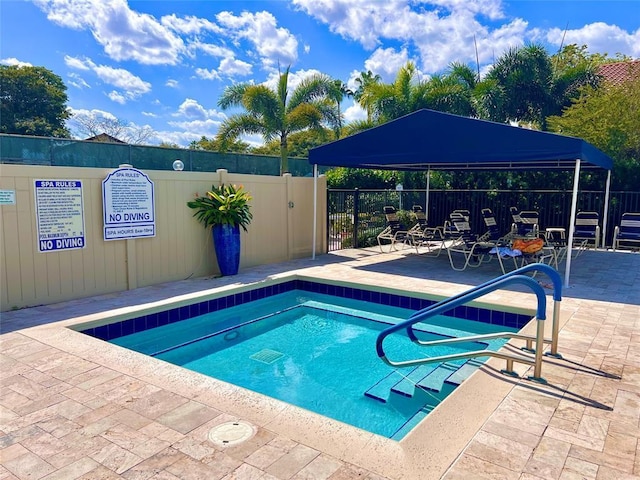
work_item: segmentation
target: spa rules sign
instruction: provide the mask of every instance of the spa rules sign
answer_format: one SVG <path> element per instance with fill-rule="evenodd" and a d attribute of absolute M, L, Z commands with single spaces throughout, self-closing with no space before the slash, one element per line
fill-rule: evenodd
<path fill-rule="evenodd" d="M 104 241 L 150 237 L 155 237 L 155 226 L 154 185 L 147 175 L 132 167 L 121 167 L 108 175 L 102 182 L 104 227 Z"/>

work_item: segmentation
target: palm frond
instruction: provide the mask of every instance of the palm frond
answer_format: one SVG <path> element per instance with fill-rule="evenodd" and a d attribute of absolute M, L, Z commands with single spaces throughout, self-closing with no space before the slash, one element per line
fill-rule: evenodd
<path fill-rule="evenodd" d="M 323 118 L 322 113 L 314 104 L 306 103 L 302 103 L 292 110 L 288 112 L 286 116 L 287 120 L 288 132 L 299 131 L 309 127 L 316 128 L 321 127 Z"/>
<path fill-rule="evenodd" d="M 281 116 L 281 106 L 277 97 L 274 91 L 263 85 L 256 85 L 246 90 L 242 100 L 242 105 L 251 114 L 265 118 L 277 117 Z"/>
<path fill-rule="evenodd" d="M 285 72 L 280 75 L 278 83 L 277 92 L 278 98 L 283 112 L 285 111 L 287 103 L 288 89 L 288 78 L 290 70 L 290 66 L 288 66 L 285 71 Z"/>
<path fill-rule="evenodd" d="M 222 151 L 226 150 L 227 146 L 241 135 L 244 134 L 259 134 L 266 138 L 265 135 L 267 131 L 262 121 L 257 117 L 250 114 L 238 114 L 230 117 L 223 122 L 220 127 L 216 136 L 216 138 L 219 142 Z"/>
<path fill-rule="evenodd" d="M 308 103 L 323 98 L 328 98 L 337 103 L 341 101 L 344 95 L 341 90 L 339 85 L 330 77 L 324 74 L 315 74 L 304 78 L 292 93 L 289 100 L 288 109 L 294 108 L 302 103 Z"/>
<path fill-rule="evenodd" d="M 225 109 L 235 106 L 241 106 L 243 97 L 247 88 L 253 87 L 254 85 L 247 83 L 242 83 L 240 84 L 236 84 L 226 87 L 222 94 L 218 100 L 218 106 Z"/>

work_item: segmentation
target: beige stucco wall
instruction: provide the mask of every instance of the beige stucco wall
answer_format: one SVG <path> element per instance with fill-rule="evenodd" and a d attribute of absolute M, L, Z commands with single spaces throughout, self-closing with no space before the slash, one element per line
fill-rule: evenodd
<path fill-rule="evenodd" d="M 114 292 L 171 281 L 219 274 L 210 233 L 195 220 L 186 204 L 197 193 L 202 194 L 214 184 L 226 183 L 241 184 L 252 194 L 253 220 L 246 233 L 241 231 L 241 268 L 312 256 L 313 204 L 313 178 L 284 177 L 231 174 L 223 170 L 214 173 L 159 171 L 143 171 L 154 182 L 156 237 L 125 240 L 103 241 L 102 182 L 112 170 L 91 168 L 0 165 L 0 190 L 15 191 L 16 205 L 0 205 L 0 303 L 0 311 Z M 40 253 L 38 247 L 34 180 L 82 180 L 86 246 L 81 249 Z M 318 202 L 316 249 L 317 253 L 326 252 L 326 178 L 321 176 L 318 182 L 317 198 Z"/>

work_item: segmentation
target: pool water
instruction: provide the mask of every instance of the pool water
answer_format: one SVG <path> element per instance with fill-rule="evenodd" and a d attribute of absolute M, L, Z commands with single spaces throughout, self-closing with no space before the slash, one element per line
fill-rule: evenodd
<path fill-rule="evenodd" d="M 483 359 L 450 361 L 442 365 L 436 364 L 396 369 L 386 364 L 375 354 L 375 339 L 383 329 L 410 316 L 413 310 L 305 291 L 294 290 L 266 298 L 109 340 L 113 343 L 298 406 L 386 437 L 398 440 L 404 436 L 481 363 Z M 404 335 L 391 335 L 385 342 L 385 350 L 393 359 L 410 359 L 483 349 L 498 350 L 507 340 L 501 339 L 425 348 L 414 344 Z M 417 327 L 418 337 L 424 340 L 515 330 L 507 327 L 440 315 Z"/>

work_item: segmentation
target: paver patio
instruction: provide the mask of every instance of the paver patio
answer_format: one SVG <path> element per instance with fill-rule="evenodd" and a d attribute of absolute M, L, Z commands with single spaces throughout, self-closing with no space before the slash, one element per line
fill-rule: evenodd
<path fill-rule="evenodd" d="M 407 251 L 385 255 L 373 250 L 349 250 L 281 264 L 244 269 L 234 277 L 189 280 L 96 297 L 2 313 L 0 344 L 0 479 L 272 479 L 536 479 L 640 479 L 640 253 L 588 251 L 573 261 L 569 288 L 563 291 L 560 349 L 563 359 L 544 358 L 543 373 L 547 385 L 502 375 L 497 371 L 504 363 L 490 361 L 453 395 L 428 416 L 429 426 L 397 443 L 305 412 L 264 397 L 259 400 L 242 389 L 106 344 L 104 349 L 96 347 L 98 341 L 65 328 L 79 317 L 92 318 L 104 311 L 121 310 L 169 298 L 195 297 L 204 291 L 252 283 L 290 273 L 446 295 L 458 293 L 500 274 L 495 263 L 462 272 L 451 271 L 446 255 L 434 259 Z M 208 439 L 211 428 L 229 421 L 245 421 L 255 427 L 256 435 L 237 445 L 221 446 Z M 507 306 L 535 308 L 531 294 L 519 289 L 497 291 L 487 296 L 487 301 Z M 488 390 L 470 390 L 483 384 L 492 385 Z"/>

